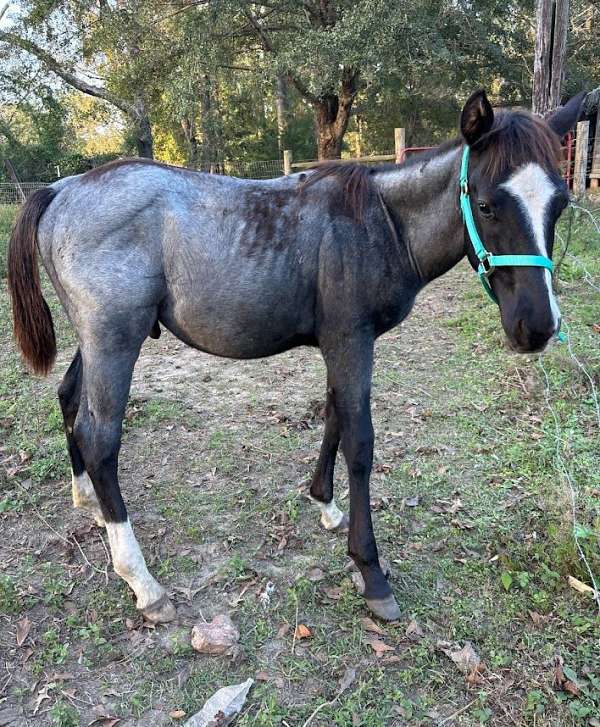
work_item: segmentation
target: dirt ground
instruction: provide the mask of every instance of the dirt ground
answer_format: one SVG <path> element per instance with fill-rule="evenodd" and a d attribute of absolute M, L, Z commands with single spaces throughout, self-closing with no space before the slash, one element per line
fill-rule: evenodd
<path fill-rule="evenodd" d="M 54 303 L 60 342 L 59 360 L 48 381 L 30 378 L 17 358 L 7 329 L 1 338 L 0 493 L 0 726 L 91 725 L 147 726 L 182 723 L 219 687 L 252 677 L 256 681 L 237 725 L 304 725 L 319 706 L 311 725 L 600 725 L 599 631 L 593 600 L 567 586 L 568 574 L 587 582 L 572 542 L 568 492 L 554 461 L 554 432 L 538 360 L 518 357 L 504 350 L 497 312 L 483 297 L 469 269 L 461 267 L 425 290 L 410 318 L 378 343 L 373 402 L 376 450 L 371 493 L 376 532 L 404 616 L 398 624 L 372 626 L 348 571 L 344 537 L 320 529 L 316 510 L 303 496 L 321 444 L 324 368 L 319 352 L 303 348 L 266 360 L 233 363 L 190 350 L 164 331 L 159 341 L 147 340 L 135 371 L 120 463 L 121 485 L 134 527 L 152 572 L 166 586 L 177 608 L 177 622 L 156 628 L 142 622 L 127 588 L 112 571 L 104 532 L 71 506 L 68 468 L 54 393 L 74 351 L 73 336 Z M 552 350 L 545 357 L 560 420 L 570 434 L 565 457 L 576 456 L 576 480 L 582 483 L 582 519 L 594 531 L 600 504 L 598 442 L 588 384 L 563 352 Z M 232 656 L 205 656 L 190 649 L 191 626 L 226 611 L 240 630 L 240 647 Z M 597 334 L 588 332 L 599 307 L 590 299 L 579 311 L 588 367 L 599 364 Z M 470 643 L 482 663 L 474 668 L 451 658 Z M 336 472 L 337 498 L 347 508 L 345 466 L 340 458 Z M 294 639 L 296 625 L 306 625 L 309 637 Z M 10 320 L 3 286 L 2 321 Z M 586 291 L 580 279 L 567 292 Z M 340 682 L 350 674 L 355 676 L 343 692 Z"/>

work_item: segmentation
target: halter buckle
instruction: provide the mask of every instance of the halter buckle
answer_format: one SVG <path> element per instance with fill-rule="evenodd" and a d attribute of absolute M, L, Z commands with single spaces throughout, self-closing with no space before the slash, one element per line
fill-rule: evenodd
<path fill-rule="evenodd" d="M 495 266 L 490 262 L 491 254 L 486 251 L 486 255 L 480 261 L 481 272 L 487 279 L 494 272 Z"/>

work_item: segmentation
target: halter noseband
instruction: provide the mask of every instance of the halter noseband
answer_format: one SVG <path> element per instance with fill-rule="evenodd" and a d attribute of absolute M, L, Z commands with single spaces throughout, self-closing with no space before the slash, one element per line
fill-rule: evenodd
<path fill-rule="evenodd" d="M 460 174 L 460 205 L 464 221 L 472 246 L 479 261 L 478 274 L 481 282 L 489 297 L 497 304 L 499 303 L 489 283 L 488 279 L 497 267 L 519 266 L 532 267 L 542 267 L 552 272 L 554 268 L 552 260 L 546 256 L 536 255 L 494 255 L 486 249 L 478 233 L 474 219 L 469 196 L 468 181 L 469 145 L 464 145 Z"/>

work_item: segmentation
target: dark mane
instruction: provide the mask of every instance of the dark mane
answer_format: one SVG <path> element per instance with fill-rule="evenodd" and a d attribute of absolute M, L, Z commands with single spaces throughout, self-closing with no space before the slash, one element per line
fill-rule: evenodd
<path fill-rule="evenodd" d="M 561 151 L 560 140 L 553 130 L 541 119 L 524 110 L 512 111 L 496 111 L 492 128 L 472 149 L 482 156 L 483 164 L 482 173 L 494 180 L 502 176 L 503 172 L 529 162 L 537 163 L 546 170 L 555 172 L 559 169 Z M 412 155 L 400 164 L 383 164 L 368 166 L 359 163 L 334 161 L 321 164 L 302 183 L 301 188 L 307 188 L 326 178 L 336 179 L 342 190 L 346 209 L 358 222 L 362 222 L 372 186 L 372 175 L 378 172 L 415 166 L 464 143 L 462 138 L 458 137 L 430 150 Z"/>
<path fill-rule="evenodd" d="M 491 130 L 480 139 L 473 147 L 473 151 L 481 154 L 483 163 L 482 173 L 494 180 L 499 178 L 507 171 L 529 162 L 536 163 L 548 171 L 555 172 L 559 169 L 561 149 L 559 137 L 555 133 L 543 120 L 524 110 L 517 111 L 503 111 L 495 112 L 494 122 Z"/>
<path fill-rule="evenodd" d="M 371 175 L 374 169 L 361 163 L 332 161 L 320 164 L 307 178 L 301 185 L 301 189 L 307 188 L 326 178 L 332 178 L 338 181 L 343 193 L 345 211 L 358 222 L 362 223 L 371 188 Z"/>

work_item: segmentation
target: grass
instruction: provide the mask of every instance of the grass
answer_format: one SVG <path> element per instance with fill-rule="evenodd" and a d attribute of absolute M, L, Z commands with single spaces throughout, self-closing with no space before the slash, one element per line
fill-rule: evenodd
<path fill-rule="evenodd" d="M 74 349 L 74 339 L 51 291 L 47 293 L 58 330 L 60 363 L 50 383 L 27 376 L 13 349 L 6 327 L 0 334 L 0 528 L 0 639 L 14 677 L 4 697 L 30 715 L 32 694 L 47 685 L 50 698 L 42 703 L 39 724 L 89 724 L 96 715 L 88 708 L 102 696 L 105 714 L 146 724 L 178 708 L 190 716 L 218 687 L 257 677 L 239 726 L 301 725 L 325 701 L 313 725 L 441 724 L 466 725 L 596 725 L 600 723 L 599 624 L 592 600 L 568 587 L 569 574 L 588 584 L 589 576 L 576 552 L 569 489 L 556 460 L 557 451 L 576 488 L 576 534 L 597 578 L 600 574 L 600 458 L 595 407 L 589 382 L 564 345 L 551 348 L 542 358 L 560 434 L 546 400 L 545 380 L 539 357 L 518 357 L 504 350 L 498 315 L 471 273 L 463 268 L 430 289 L 410 320 L 378 342 L 373 399 L 377 440 L 372 484 L 375 526 L 381 551 L 391 564 L 393 586 L 403 610 L 402 622 L 385 626 L 379 638 L 392 648 L 378 658 L 368 641 L 363 604 L 346 569 L 344 538 L 324 533 L 298 489 L 315 464 L 321 433 L 320 423 L 306 418 L 307 402 L 323 396 L 323 367 L 317 355 L 303 350 L 262 362 L 231 363 L 195 354 L 188 359 L 168 338 L 147 344 L 145 363 L 165 361 L 148 380 L 159 379 L 160 391 L 137 379 L 128 413 L 121 466 L 123 490 L 148 563 L 177 600 L 179 624 L 154 630 L 143 628 L 127 588 L 109 570 L 100 531 L 70 509 L 67 463 L 54 389 Z M 600 240 L 585 213 L 577 212 L 560 278 L 561 306 L 575 353 L 597 383 L 600 366 L 600 305 L 589 279 L 600 285 Z M 235 659 L 201 656 L 190 649 L 188 637 L 192 622 L 228 610 L 241 633 L 241 650 Z M 486 665 L 470 682 L 440 649 L 440 642 L 471 643 Z M 27 617 L 31 633 L 21 648 L 15 646 L 16 623 Z M 345 472 L 341 462 L 336 473 L 338 498 L 344 507 Z M 555 683 L 559 661 L 573 688 L 565 690 Z M 10 319 L 4 283 L 0 282 L 0 317 Z M 296 620 L 311 629 L 309 639 L 293 640 Z M 353 683 L 336 699 L 347 668 L 357 671 Z M 182 364 L 178 378 L 168 378 L 173 355 Z M 275 587 L 269 602 L 259 599 L 269 581 Z M 418 623 L 423 636 L 406 636 L 411 621 Z M 208 371 L 211 383 L 197 388 Z M 558 230 L 564 240 L 568 219 Z"/>
<path fill-rule="evenodd" d="M 6 277 L 6 263 L 7 243 L 10 232 L 17 209 L 17 205 L 4 205 L 0 204 L 0 279 Z"/>

